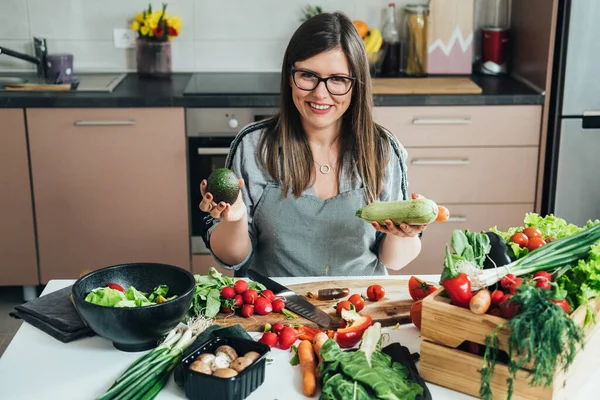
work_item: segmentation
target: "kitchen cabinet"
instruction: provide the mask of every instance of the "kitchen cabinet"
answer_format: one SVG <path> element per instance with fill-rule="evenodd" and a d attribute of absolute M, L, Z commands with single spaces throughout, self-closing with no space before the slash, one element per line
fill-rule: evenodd
<path fill-rule="evenodd" d="M 232 270 L 225 269 L 218 265 L 211 254 L 194 254 L 192 257 L 192 271 L 194 274 L 207 275 L 210 267 L 214 267 L 222 274 L 230 277 L 234 277 L 234 271 Z"/>
<path fill-rule="evenodd" d="M 34 219 L 26 131 L 23 109 L 0 109 L 0 248 L 0 286 L 26 286 L 38 284 L 38 270 L 35 240 Z"/>
<path fill-rule="evenodd" d="M 92 270 L 116 264 L 131 262 L 160 262 L 190 269 L 189 213 L 186 161 L 186 141 L 183 108 L 110 109 L 26 109 L 31 157 L 31 170 L 34 192 L 41 282 L 46 283 L 51 279 L 76 279 L 82 270 Z"/>
<path fill-rule="evenodd" d="M 447 222 L 430 224 L 423 236 L 421 254 L 401 271 L 388 271 L 392 274 L 437 274 L 443 269 L 444 249 L 450 241 L 452 231 L 456 229 L 468 229 L 472 231 L 482 231 L 494 226 L 502 229 L 521 224 L 526 213 L 535 211 L 542 106 L 469 106 L 375 107 L 374 120 L 388 129 L 397 137 L 408 152 L 407 165 L 408 189 L 432 199 L 450 210 L 450 218 Z"/>

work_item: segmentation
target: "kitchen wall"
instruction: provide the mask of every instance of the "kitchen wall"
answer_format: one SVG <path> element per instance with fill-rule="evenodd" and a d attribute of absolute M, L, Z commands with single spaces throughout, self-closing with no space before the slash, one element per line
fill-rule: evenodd
<path fill-rule="evenodd" d="M 294 30 L 299 26 L 303 8 L 308 4 L 321 6 L 326 11 L 342 10 L 351 18 L 364 20 L 371 26 L 381 26 L 389 0 L 319 0 L 315 1 L 285 0 L 169 0 L 168 4 L 169 13 L 182 17 L 183 25 L 181 35 L 173 41 L 172 58 L 174 72 L 205 71 L 278 71 L 286 45 Z M 133 49 L 116 49 L 113 42 L 113 29 L 127 27 L 129 19 L 148 5 L 148 0 L 0 0 L 0 45 L 18 51 L 33 54 L 32 37 L 37 36 L 47 38 L 49 53 L 68 52 L 74 54 L 76 71 L 126 71 L 135 69 L 135 58 Z M 0 70 L 6 71 L 32 69 L 34 65 L 0 54 Z M 406 3 L 419 3 L 426 4 L 428 0 L 396 0 L 398 10 Z M 162 2 L 154 0 L 152 8 L 159 8 Z"/>

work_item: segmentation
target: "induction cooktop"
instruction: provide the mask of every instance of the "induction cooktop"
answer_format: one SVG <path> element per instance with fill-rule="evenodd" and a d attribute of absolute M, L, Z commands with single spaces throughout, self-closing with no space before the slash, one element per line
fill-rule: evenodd
<path fill-rule="evenodd" d="M 274 72 L 207 72 L 205 73 L 194 73 L 184 92 L 184 95 L 218 95 L 222 94 L 231 95 L 244 95 L 279 94 L 280 82 L 280 73 Z"/>

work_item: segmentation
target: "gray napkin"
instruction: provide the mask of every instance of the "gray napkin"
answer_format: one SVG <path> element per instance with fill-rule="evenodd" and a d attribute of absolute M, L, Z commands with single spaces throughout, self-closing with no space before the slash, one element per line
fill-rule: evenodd
<path fill-rule="evenodd" d="M 87 327 L 77 312 L 70 299 L 71 291 L 71 286 L 69 286 L 35 299 L 15 307 L 15 310 L 8 314 L 12 317 L 23 320 L 50 335 L 61 342 L 67 343 L 81 337 L 95 335 L 94 331 Z"/>

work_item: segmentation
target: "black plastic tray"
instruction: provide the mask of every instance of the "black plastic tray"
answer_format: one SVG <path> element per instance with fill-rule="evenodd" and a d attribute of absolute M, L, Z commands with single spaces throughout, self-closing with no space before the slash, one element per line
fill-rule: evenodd
<path fill-rule="evenodd" d="M 183 385 L 187 398 L 194 400 L 208 399 L 213 400 L 242 400 L 247 397 L 263 383 L 265 378 L 266 356 L 270 349 L 267 345 L 251 340 L 226 337 L 216 337 L 207 341 L 195 351 L 184 357 L 181 362 L 183 369 L 182 377 Z M 189 365 L 202 353 L 213 353 L 220 345 L 228 345 L 234 348 L 238 354 L 242 355 L 250 351 L 257 351 L 261 355 L 257 360 L 238 375 L 231 378 L 222 378 L 196 372 L 189 369 Z"/>

